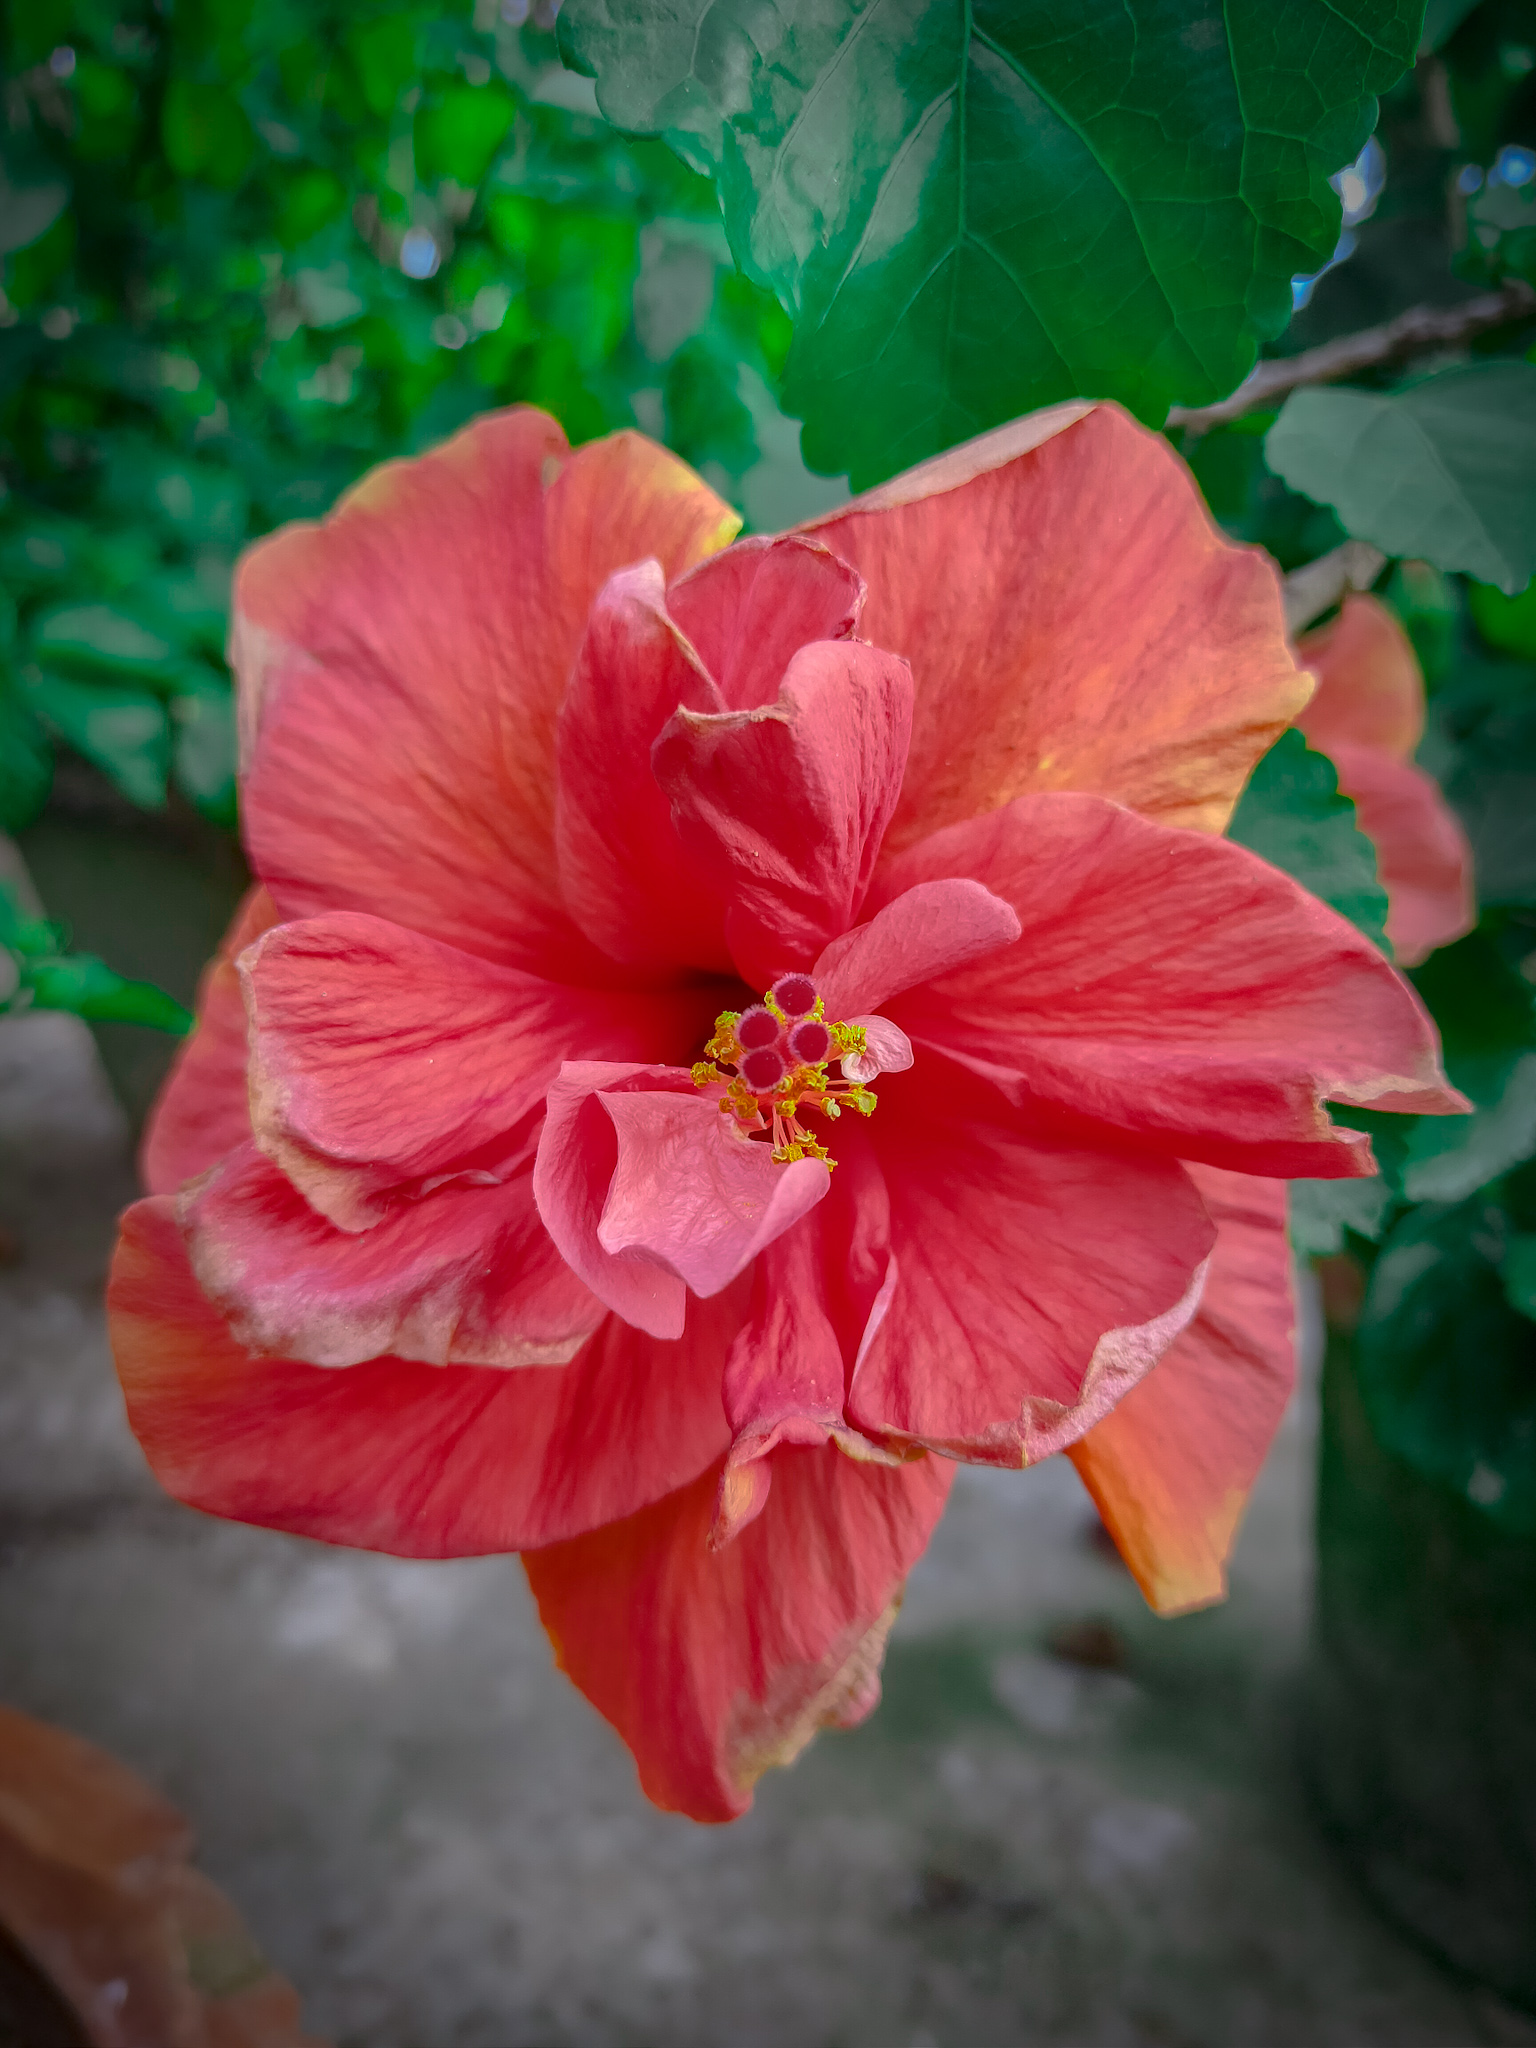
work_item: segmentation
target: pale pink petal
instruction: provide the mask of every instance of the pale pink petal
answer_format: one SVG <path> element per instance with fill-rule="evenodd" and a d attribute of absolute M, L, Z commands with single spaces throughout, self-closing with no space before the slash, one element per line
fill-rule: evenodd
<path fill-rule="evenodd" d="M 684 1328 L 687 1290 L 681 1278 L 645 1258 L 613 1255 L 598 1235 L 618 1159 L 618 1132 L 599 1099 L 602 1090 L 633 1081 L 643 1086 L 693 1090 L 687 1070 L 602 1063 L 571 1063 L 563 1067 L 549 1091 L 532 1184 L 541 1219 L 562 1256 L 596 1296 L 626 1322 L 658 1338 L 677 1338 Z"/>
<path fill-rule="evenodd" d="M 612 1090 L 598 1096 L 617 1132 L 618 1157 L 597 1234 L 603 1249 L 616 1257 L 640 1257 L 679 1277 L 693 1293 L 705 1299 L 719 1292 L 756 1257 L 825 1197 L 830 1183 L 828 1167 L 815 1157 L 776 1164 L 768 1143 L 739 1136 L 737 1126 L 707 1094 Z"/>
<path fill-rule="evenodd" d="M 901 992 L 993 954 L 1018 939 L 1021 921 L 1012 907 L 980 882 L 961 877 L 934 880 L 920 879 L 890 900 L 866 923 L 834 940 L 815 962 L 812 972 L 830 1018 L 844 1019 L 879 1009 Z"/>

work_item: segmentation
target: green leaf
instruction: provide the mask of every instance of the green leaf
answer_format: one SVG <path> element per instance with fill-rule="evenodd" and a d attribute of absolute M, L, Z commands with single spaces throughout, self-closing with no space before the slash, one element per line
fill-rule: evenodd
<path fill-rule="evenodd" d="M 6 254 L 23 248 L 36 241 L 48 230 L 63 211 L 69 196 L 68 186 L 57 179 L 28 184 L 13 181 L 0 163 L 0 254 Z"/>
<path fill-rule="evenodd" d="M 170 733 L 165 707 L 147 692 L 116 683 L 85 684 L 45 669 L 23 672 L 22 681 L 31 706 L 56 735 L 100 768 L 131 801 L 148 809 L 164 805 L 170 754 Z"/>
<path fill-rule="evenodd" d="M 1265 440 L 1269 466 L 1295 490 L 1334 508 L 1349 533 L 1396 557 L 1419 557 L 1445 570 L 1462 570 L 1513 595 L 1531 580 L 1536 563 L 1536 363 L 1501 361 L 1453 369 L 1388 395 L 1346 388 L 1301 390 L 1292 394 Z"/>
<path fill-rule="evenodd" d="M 1536 808 L 1530 799 L 1536 782 L 1536 669 L 1488 664 L 1485 672 L 1490 685 L 1485 703 L 1477 706 L 1475 688 L 1460 693 L 1475 700 L 1466 706 L 1466 722 L 1440 772 L 1445 792 L 1464 823 L 1472 846 L 1479 898 L 1485 906 L 1536 906 Z M 1448 719 L 1460 708 L 1454 699 L 1444 707 Z"/>
<path fill-rule="evenodd" d="M 1299 730 L 1289 728 L 1257 764 L 1228 827 L 1228 836 L 1287 873 L 1371 938 L 1384 951 L 1389 951 L 1385 935 L 1387 898 L 1378 880 L 1375 850 L 1356 824 L 1354 803 L 1339 792 L 1337 773 L 1327 756 L 1308 746 Z"/>
<path fill-rule="evenodd" d="M 1290 1183 L 1289 1222 L 1291 1240 L 1299 1254 L 1313 1257 L 1334 1255 L 1346 1249 L 1347 1232 L 1375 1241 L 1379 1238 L 1393 1199 L 1392 1189 L 1380 1175 L 1368 1178 L 1336 1180 L 1300 1180 Z"/>
<path fill-rule="evenodd" d="M 48 797 L 53 775 L 52 753 L 37 718 L 6 675 L 0 673 L 0 831 L 14 833 L 27 827 L 40 813 Z"/>
<path fill-rule="evenodd" d="M 211 184 L 228 188 L 239 184 L 254 154 L 255 140 L 251 125 L 240 103 L 226 87 L 177 77 L 167 87 L 162 113 L 162 134 L 168 163 L 181 177 L 206 179 Z"/>
<path fill-rule="evenodd" d="M 1374 1266 L 1356 1336 L 1360 1389 L 1373 1427 L 1383 1443 L 1425 1476 L 1453 1488 L 1514 1534 L 1536 1534 L 1536 1327 L 1509 1303 L 1501 1273 L 1511 1240 L 1508 1219 L 1496 1201 L 1481 1197 L 1453 1209 L 1432 1205 L 1407 1213 L 1391 1231 Z"/>
<path fill-rule="evenodd" d="M 784 401 L 804 418 L 807 461 L 865 485 L 1012 415 L 1076 394 L 1115 398 L 1153 422 L 1175 401 L 1199 403 L 1229 392 L 1291 315 L 1291 275 L 1318 270 L 1337 243 L 1341 210 L 1327 179 L 1358 152 L 1376 121 L 1375 101 L 1411 64 L 1423 10 L 1413 0 L 1094 0 L 1065 10 L 1054 0 L 829 0 L 814 9 L 720 0 L 566 0 L 559 22 L 563 53 L 597 79 L 599 107 L 618 128 L 663 135 L 691 166 L 717 176 L 732 245 L 749 277 L 774 289 L 795 320 Z"/>
<path fill-rule="evenodd" d="M 1503 1284 L 1506 1300 L 1521 1315 L 1536 1321 L 1536 1233 L 1517 1233 L 1508 1240 L 1502 1271 Z"/>
<path fill-rule="evenodd" d="M 177 787 L 207 816 L 216 823 L 233 828 L 237 813 L 236 785 L 237 749 L 233 693 L 220 679 L 209 673 L 204 681 L 172 700 L 170 707 L 174 730 L 173 774 Z"/>
<path fill-rule="evenodd" d="M 112 676 L 160 680 L 173 677 L 182 659 L 180 650 L 165 637 L 146 626 L 127 611 L 104 603 L 54 607 L 42 615 L 33 629 L 32 646 L 35 656 L 53 666 Z"/>
<path fill-rule="evenodd" d="M 482 181 L 516 114 L 516 101 L 504 88 L 492 83 L 481 86 L 462 85 L 451 87 L 419 110 L 415 120 L 415 143 L 418 174 L 425 179 L 451 178 L 469 188 Z"/>
<path fill-rule="evenodd" d="M 1468 607 L 1479 633 L 1490 646 L 1528 661 L 1536 661 L 1536 580 L 1515 595 L 1508 595 L 1491 584 L 1472 582 L 1468 587 Z"/>
<path fill-rule="evenodd" d="M 1397 1176 L 1408 1200 L 1450 1202 L 1466 1198 L 1536 1150 L 1536 1013 L 1531 986 L 1504 961 L 1488 931 L 1479 930 L 1434 954 L 1410 976 L 1439 1028 L 1447 1076 L 1476 1106 L 1471 1116 L 1404 1119 L 1404 1145 Z"/>
<path fill-rule="evenodd" d="M 25 967 L 22 978 L 34 1007 L 66 1011 L 96 1022 L 132 1023 L 185 1036 L 194 1020 L 179 1002 L 151 983 L 125 979 L 92 955 L 68 954 Z"/>

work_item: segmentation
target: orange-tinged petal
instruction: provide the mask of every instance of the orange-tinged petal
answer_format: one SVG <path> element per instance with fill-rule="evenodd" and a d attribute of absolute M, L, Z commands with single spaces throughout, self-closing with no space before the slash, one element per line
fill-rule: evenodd
<path fill-rule="evenodd" d="M 1332 754 L 1342 792 L 1355 802 L 1358 825 L 1376 848 L 1379 878 L 1389 897 L 1386 931 L 1399 965 L 1410 968 L 1472 929 L 1477 917 L 1472 851 L 1464 830 L 1433 778 L 1411 761 L 1397 759 L 1384 749 L 1361 744 L 1335 743 Z"/>
<path fill-rule="evenodd" d="M 324 523 L 290 526 L 248 552 L 237 576 L 232 644 L 248 765 L 244 812 L 252 858 L 286 918 L 342 908 L 375 912 L 489 957 L 567 979 L 600 978 L 605 967 L 560 900 L 553 837 L 555 717 L 593 598 L 611 572 L 651 555 L 675 576 L 730 539 L 736 515 L 671 454 L 630 433 L 570 453 L 556 424 L 536 411 L 517 410 L 481 418 L 427 457 L 382 465 L 346 496 Z"/>
<path fill-rule="evenodd" d="M 241 952 L 277 922 L 277 910 L 266 890 L 257 885 L 247 893 L 198 988 L 195 1029 L 179 1051 L 146 1126 L 139 1162 L 142 1181 L 151 1194 L 170 1193 L 250 1137 L 246 1072 L 248 1051 L 245 1007 L 235 960 Z"/>
<path fill-rule="evenodd" d="M 898 846 L 1033 790 L 1077 790 L 1107 795 L 1166 822 L 1220 832 L 1255 762 L 1306 702 L 1310 687 L 1286 648 L 1277 573 L 1265 555 L 1228 542 L 1211 523 L 1188 471 L 1163 441 L 1113 406 L 1066 406 L 1034 415 L 946 455 L 812 523 L 811 531 L 864 575 L 868 591 L 860 635 L 912 663 L 916 697 L 910 765 L 889 845 Z"/>
<path fill-rule="evenodd" d="M 1202 1302 L 1195 1319 L 1155 1366 L 1069 1453 L 1147 1601 L 1161 1613 L 1174 1614 L 1218 1600 L 1227 1592 L 1225 1568 L 1248 1494 L 1287 1406 L 1294 1378 L 1293 1319 L 1284 1184 L 1193 1164 L 1189 1167 L 1219 1233 Z"/>
<path fill-rule="evenodd" d="M 1298 639 L 1296 653 L 1317 678 L 1317 691 L 1294 722 L 1317 747 L 1331 754 L 1339 743 L 1380 747 L 1399 760 L 1410 759 L 1422 738 L 1425 716 L 1425 692 L 1422 673 L 1409 636 L 1389 608 L 1370 594 L 1349 594 L 1335 619 Z"/>
<path fill-rule="evenodd" d="M 763 1510 L 723 1549 L 708 1546 L 717 1503 L 718 1469 L 627 1521 L 524 1557 L 529 1579 L 561 1666 L 631 1747 L 645 1792 L 656 1804 L 703 1821 L 729 1821 L 750 1806 L 752 1786 L 765 1769 L 790 1762 L 824 1725 L 855 1725 L 878 1703 L 880 1663 L 906 1575 L 924 1548 L 946 1500 L 954 1467 L 930 1456 L 899 1468 L 855 1462 L 831 1447 L 782 1446 L 771 1454 L 772 1484 Z"/>

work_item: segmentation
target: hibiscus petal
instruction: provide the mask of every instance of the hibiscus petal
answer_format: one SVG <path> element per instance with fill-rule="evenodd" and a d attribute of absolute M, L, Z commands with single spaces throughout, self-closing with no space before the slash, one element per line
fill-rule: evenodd
<path fill-rule="evenodd" d="M 641 1057 L 659 1045 L 693 1045 L 708 1028 L 709 999 L 696 993 L 630 994 L 559 985 L 490 962 L 377 917 L 337 913 L 278 927 L 240 959 L 252 1032 L 251 1103 L 256 1140 L 323 1214 L 341 1229 L 364 1229 L 382 1213 L 395 1192 L 464 1168 L 500 1177 L 529 1150 L 525 1119 L 538 1108 L 564 1057 Z"/>
<path fill-rule="evenodd" d="M 1276 570 L 1259 550 L 1236 547 L 1214 528 L 1187 470 L 1162 437 L 1141 428 L 1115 407 L 1072 404 L 1035 414 L 941 457 L 811 523 L 808 529 L 861 572 L 869 588 L 860 633 L 911 662 L 916 690 L 911 757 L 890 843 L 901 846 L 949 823 L 989 811 L 1030 789 L 1098 791 L 1165 821 L 1220 832 L 1257 759 L 1307 700 L 1309 688 L 1286 647 Z"/>
<path fill-rule="evenodd" d="M 340 909 L 372 911 L 505 963 L 582 979 L 601 973 L 603 959 L 573 925 L 560 902 L 553 835 L 555 718 L 592 601 L 611 572 L 652 554 L 675 576 L 730 539 L 736 516 L 676 458 L 630 433 L 570 453 L 555 422 L 525 409 L 485 417 L 427 456 L 376 468 L 321 525 L 290 526 L 246 553 L 237 578 L 232 643 L 250 755 L 243 810 L 252 860 L 287 918 Z"/>
<path fill-rule="evenodd" d="M 659 1337 L 674 1336 L 681 1327 L 686 1291 L 707 1299 L 723 1289 L 763 1249 L 826 1195 L 830 1174 L 819 1160 L 774 1163 L 767 1144 L 750 1143 L 727 1128 L 714 1096 L 699 1092 L 683 1069 L 569 1062 L 552 1088 L 534 1175 L 534 1193 L 547 1229 L 571 1267 L 614 1312 Z"/>
<path fill-rule="evenodd" d="M 866 923 L 834 940 L 816 961 L 812 972 L 830 1018 L 844 1019 L 881 1009 L 889 999 L 919 984 L 954 971 L 1012 944 L 1020 934 L 1019 917 L 1010 905 L 979 882 L 966 878 L 947 877 L 937 880 L 919 880 L 904 892 L 884 891 L 891 899 Z"/>
<path fill-rule="evenodd" d="M 1161 1614 L 1181 1613 L 1225 1596 L 1225 1568 L 1247 1496 L 1286 1409 L 1294 1379 L 1293 1315 L 1284 1185 L 1205 1167 L 1190 1168 L 1218 1230 L 1206 1287 L 1197 1316 L 1148 1375 L 1068 1452 L 1149 1603 Z"/>
<path fill-rule="evenodd" d="M 400 1203 L 370 1230 L 353 1234 L 331 1226 L 252 1144 L 238 1149 L 183 1195 L 180 1212 L 196 1277 L 239 1341 L 254 1350 L 318 1366 L 349 1367 L 386 1354 L 423 1363 L 511 1367 L 568 1362 L 607 1313 L 560 1256 L 536 1214 L 529 1166 L 502 1185 L 445 1187 L 419 1201 Z"/>
<path fill-rule="evenodd" d="M 773 702 L 794 653 L 811 642 L 848 639 L 856 627 L 864 599 L 863 579 L 818 541 L 792 534 L 773 538 L 751 537 L 702 562 L 671 586 L 667 600 L 671 616 L 697 652 L 717 684 L 725 707 L 741 711 Z"/>
<path fill-rule="evenodd" d="M 1193 1316 L 1214 1234 L 1198 1194 L 1180 1165 L 1153 1155 L 1089 1150 L 1028 1131 L 987 1086 L 930 1055 L 911 1076 L 886 1083 L 869 1133 L 884 1166 L 898 1279 L 887 1312 L 857 1366 L 847 1405 L 848 1417 L 874 1439 L 914 1442 L 970 1461 L 1017 1466 L 1036 1462 L 1080 1437 L 1153 1365 Z"/>
<path fill-rule="evenodd" d="M 695 1093 L 606 1091 L 599 1097 L 617 1132 L 617 1161 L 597 1232 L 601 1244 L 613 1257 L 638 1256 L 681 1278 L 692 1292 L 706 1299 L 721 1290 L 765 1248 L 824 1198 L 831 1181 L 826 1165 L 812 1158 L 776 1164 L 767 1144 L 746 1140 L 710 1097 Z"/>
<path fill-rule="evenodd" d="M 1355 802 L 1359 826 L 1376 848 L 1379 878 L 1388 895 L 1387 933 L 1399 964 L 1409 968 L 1471 929 L 1477 917 L 1472 852 L 1463 829 L 1432 777 L 1409 761 L 1399 761 L 1381 748 L 1338 742 L 1331 748 L 1341 791 Z"/>
<path fill-rule="evenodd" d="M 250 1137 L 247 1074 L 247 1027 L 243 994 L 234 961 L 242 951 L 277 921 L 277 911 L 268 893 L 258 885 L 247 893 L 198 988 L 195 1029 L 180 1049 L 147 1120 L 139 1161 L 141 1180 L 151 1194 L 170 1193 Z"/>
<path fill-rule="evenodd" d="M 751 988 L 765 988 L 785 970 L 808 968 L 829 942 L 856 921 L 900 787 L 910 731 L 912 682 L 904 663 L 860 642 L 825 642 L 804 646 L 793 656 L 776 699 L 749 711 L 706 712 L 680 708 L 661 732 L 651 756 L 656 781 L 668 797 L 678 837 L 696 869 L 730 905 L 724 926 L 738 970 Z"/>
<path fill-rule="evenodd" d="M 125 1214 L 109 1294 L 112 1341 L 132 1425 L 161 1483 L 176 1497 L 208 1512 L 337 1543 L 421 1557 L 486 1554 L 560 1541 L 630 1514 L 704 1473 L 711 1494 L 727 1440 L 719 1393 L 724 1357 L 742 1317 L 745 1289 L 690 1308 L 685 1340 L 662 1346 L 610 1316 L 566 1368 L 511 1372 L 383 1359 L 339 1371 L 257 1356 L 239 1344 L 195 1281 L 169 1199 L 139 1202 Z"/>
<path fill-rule="evenodd" d="M 752 1308 L 728 1355 L 723 1385 L 725 1412 L 734 1439 L 722 1476 L 711 1542 L 716 1545 L 734 1539 L 766 1506 L 771 1479 L 771 1453 L 779 1444 L 820 1445 L 843 1425 L 845 1362 L 824 1296 L 817 1232 L 803 1230 L 791 1232 L 761 1253 L 754 1266 Z"/>
<path fill-rule="evenodd" d="M 598 1233 L 618 1159 L 618 1133 L 599 1098 L 600 1091 L 634 1080 L 678 1088 L 691 1087 L 691 1079 L 683 1070 L 600 1063 L 572 1063 L 564 1067 L 550 1089 L 535 1163 L 533 1189 L 540 1215 L 551 1238 L 572 1269 L 605 1304 L 628 1323 L 660 1339 L 677 1338 L 684 1328 L 687 1289 L 681 1278 L 648 1260 L 612 1254 L 603 1244 Z"/>
<path fill-rule="evenodd" d="M 632 1749 L 649 1799 L 699 1820 L 729 1821 L 751 1805 L 751 1787 L 766 1768 L 791 1762 L 822 1725 L 854 1726 L 879 1702 L 879 1665 L 906 1575 L 926 1545 L 947 1496 L 953 1467 L 929 1457 L 899 1469 L 854 1463 L 832 1448 L 782 1447 L 773 1454 L 773 1487 L 764 1512 L 725 1549 L 707 1547 L 718 1480 L 713 1472 L 628 1521 L 525 1557 L 525 1567 L 559 1663 Z"/>
<path fill-rule="evenodd" d="M 1329 1122 L 1324 1100 L 1450 1114 L 1462 1104 L 1440 1075 L 1435 1029 L 1412 991 L 1362 935 L 1286 876 L 1232 842 L 1162 827 L 1097 797 L 1057 794 L 1021 798 L 1003 810 L 944 832 L 899 856 L 876 883 L 890 894 L 943 874 L 971 874 L 1019 911 L 1021 943 L 930 986 L 897 1007 L 897 1018 L 919 1049 L 935 1046 L 994 1080 L 1013 1100 L 1103 1133 L 1107 1127 L 1209 1163 L 1278 1176 L 1344 1177 L 1373 1171 L 1368 1140 Z"/>
<path fill-rule="evenodd" d="M 846 1055 L 840 1062 L 840 1070 L 844 1078 L 866 1086 L 882 1073 L 896 1073 L 908 1070 L 914 1063 L 914 1055 L 910 1040 L 902 1030 L 890 1020 L 878 1015 L 862 1015 L 843 1020 L 851 1026 L 862 1029 L 865 1034 L 865 1052 Z"/>
<path fill-rule="evenodd" d="M 864 1133 L 849 1133 L 839 1148 L 839 1165 L 826 1201 L 807 1225 L 785 1234 L 761 1253 L 754 1264 L 752 1308 L 727 1358 L 723 1394 L 733 1442 L 722 1477 L 712 1542 L 730 1541 L 766 1504 L 772 1469 L 770 1454 L 780 1443 L 819 1444 L 831 1439 L 849 1456 L 899 1464 L 901 1456 L 874 1444 L 848 1423 L 844 1411 L 846 1383 L 858 1357 L 884 1319 L 896 1281 L 890 1253 L 889 1201 L 877 1160 Z"/>
<path fill-rule="evenodd" d="M 1315 694 L 1294 721 L 1312 742 L 1331 756 L 1338 744 L 1378 747 L 1401 761 L 1411 758 L 1422 737 L 1425 719 L 1425 691 L 1422 673 L 1409 636 L 1391 611 L 1377 599 L 1364 593 L 1347 595 L 1336 618 L 1297 641 L 1297 654 L 1318 680 Z"/>
<path fill-rule="evenodd" d="M 649 769 L 652 742 L 681 704 L 708 712 L 724 704 L 712 680 L 668 614 L 661 566 L 651 560 L 611 577 L 594 605 L 559 716 L 557 746 L 559 789 L 556 830 L 562 896 L 574 920 L 611 958 L 655 970 L 684 965 L 730 971 L 730 958 L 723 935 L 724 905 L 707 872 L 699 872 L 679 843 L 669 804 Z"/>

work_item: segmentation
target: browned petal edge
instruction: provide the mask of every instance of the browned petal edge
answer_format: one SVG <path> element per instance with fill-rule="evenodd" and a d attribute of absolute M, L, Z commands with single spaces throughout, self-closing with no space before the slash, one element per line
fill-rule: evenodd
<path fill-rule="evenodd" d="M 904 1586 L 899 1587 L 875 1623 L 855 1638 L 829 1677 L 814 1685 L 815 1674 L 833 1660 L 829 1657 L 821 1666 L 794 1665 L 778 1672 L 765 1702 L 739 1696 L 724 1733 L 725 1769 L 733 1786 L 745 1795 L 768 1769 L 791 1765 L 824 1727 L 855 1727 L 879 1702 L 881 1669 L 889 1636 L 902 1605 Z M 797 1705 L 808 1680 L 814 1689 Z"/>

